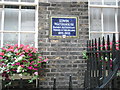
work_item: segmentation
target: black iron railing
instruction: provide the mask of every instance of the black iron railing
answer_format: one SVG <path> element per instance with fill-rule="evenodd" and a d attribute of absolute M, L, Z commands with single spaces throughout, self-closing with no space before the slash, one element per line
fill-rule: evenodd
<path fill-rule="evenodd" d="M 87 57 L 88 55 L 87 64 L 87 69 L 85 73 L 85 81 L 84 86 L 85 84 L 85 89 L 94 89 L 92 90 L 96 89 L 111 88 L 116 88 L 115 85 L 116 82 L 115 81 L 114 77 L 115 77 L 120 65 L 120 33 L 119 36 L 119 40 L 116 42 L 115 34 L 113 34 L 113 39 L 111 43 L 110 40 L 109 36 L 108 34 L 106 42 L 103 36 L 102 41 L 100 38 L 97 40 L 98 39 L 92 40 L 87 41 Z"/>

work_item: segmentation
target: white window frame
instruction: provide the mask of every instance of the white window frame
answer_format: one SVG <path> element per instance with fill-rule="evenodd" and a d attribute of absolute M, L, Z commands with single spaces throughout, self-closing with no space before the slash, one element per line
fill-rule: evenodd
<path fill-rule="evenodd" d="M 38 48 L 38 0 L 35 0 L 34 4 L 33 2 L 19 2 L 22 0 L 20 0 L 17 2 L 7 2 L 3 0 L 1 2 L 0 0 L 0 5 L 2 5 L 3 6 L 2 11 L 1 27 L 0 33 L 1 35 L 1 45 L 0 46 L 3 47 L 3 33 L 16 33 L 17 32 L 18 34 L 18 45 L 20 45 L 20 33 L 34 33 L 35 35 L 34 39 L 35 43 L 35 47 Z M 4 7 L 6 5 L 15 5 L 19 6 L 19 11 L 18 24 L 19 24 L 18 31 L 10 31 L 3 30 L 4 28 L 4 16 L 5 12 Z M 21 29 L 21 6 L 35 6 L 35 31 L 20 31 Z"/>
<path fill-rule="evenodd" d="M 117 19 L 118 17 L 117 16 L 118 10 L 117 9 L 119 8 L 118 4 L 118 0 L 116 0 L 116 5 L 104 5 L 104 0 L 102 0 L 102 5 L 96 5 L 90 4 L 90 1 L 92 0 L 88 0 L 88 7 L 89 5 L 88 9 L 89 13 L 88 11 L 89 19 L 89 39 L 91 39 L 90 36 L 91 33 L 101 33 L 102 34 L 102 38 L 103 37 L 105 33 L 112 34 L 110 33 L 114 33 L 118 34 L 119 33 L 118 30 L 118 24 Z M 108 32 L 104 32 L 104 28 L 103 19 L 103 8 L 114 8 L 115 10 L 115 32 L 110 32 L 112 31 Z M 90 9 L 92 8 L 101 8 L 101 25 L 102 31 L 101 32 L 97 31 L 91 31 L 90 25 L 91 27 L 90 20 Z M 115 36 L 118 38 L 118 35 Z M 98 1 L 99 1 L 100 0 L 98 0 Z"/>

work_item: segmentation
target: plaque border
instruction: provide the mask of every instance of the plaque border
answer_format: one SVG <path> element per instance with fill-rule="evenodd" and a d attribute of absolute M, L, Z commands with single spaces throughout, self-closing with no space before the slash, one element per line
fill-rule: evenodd
<path fill-rule="evenodd" d="M 78 16 L 50 16 L 50 33 L 49 34 L 50 38 L 78 38 L 78 31 L 79 27 L 78 24 L 79 26 Z M 75 18 L 76 20 L 76 36 L 65 36 L 67 37 L 59 36 L 53 36 L 52 33 L 52 18 Z"/>

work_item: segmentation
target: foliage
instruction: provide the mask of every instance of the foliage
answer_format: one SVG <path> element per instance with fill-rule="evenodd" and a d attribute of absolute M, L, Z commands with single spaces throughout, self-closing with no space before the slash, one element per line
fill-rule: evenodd
<path fill-rule="evenodd" d="M 30 45 L 25 45 L 21 44 L 19 47 L 16 43 L 16 45 L 11 45 L 7 44 L 6 46 L 0 49 L 0 72 L 2 75 L 3 78 L 4 76 L 6 80 L 12 79 L 13 80 L 15 79 L 11 77 L 15 75 L 14 74 L 26 75 L 30 75 L 33 77 L 28 81 L 32 82 L 33 80 L 38 78 L 38 69 L 41 68 L 42 68 L 42 63 L 47 61 L 48 59 L 44 57 L 38 52 L 36 48 L 32 47 L 28 46 Z"/>
<path fill-rule="evenodd" d="M 85 49 L 82 53 L 84 59 L 88 59 L 87 52 Z"/>

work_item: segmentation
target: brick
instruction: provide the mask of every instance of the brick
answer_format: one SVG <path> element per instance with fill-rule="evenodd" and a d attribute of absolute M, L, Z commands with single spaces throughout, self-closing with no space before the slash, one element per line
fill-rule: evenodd
<path fill-rule="evenodd" d="M 50 3 L 45 3 L 39 2 L 39 6 L 50 6 Z"/>

